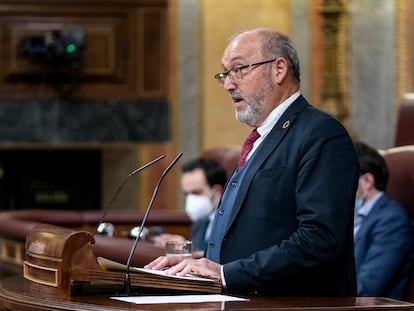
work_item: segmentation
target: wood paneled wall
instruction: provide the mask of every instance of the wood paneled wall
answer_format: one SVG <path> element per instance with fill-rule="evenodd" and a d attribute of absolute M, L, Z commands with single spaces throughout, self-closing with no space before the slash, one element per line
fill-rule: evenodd
<path fill-rule="evenodd" d="M 156 126 L 166 119 L 158 119 L 160 113 L 151 114 L 151 101 L 155 110 L 161 105 L 170 105 L 168 86 L 169 68 L 168 0 L 1 0 L 0 5 L 0 101 L 0 109 L 5 109 L 19 103 L 22 110 L 34 110 L 45 100 L 52 98 L 53 104 L 72 110 L 93 103 L 99 106 L 100 101 L 125 109 L 134 104 L 133 113 L 121 111 L 126 115 L 142 116 L 149 121 L 135 126 Z M 7 139 L 6 146 L 10 149 L 23 147 L 29 149 L 48 148 L 65 149 L 67 144 L 74 149 L 87 149 L 94 146 L 102 151 L 104 158 L 112 160 L 111 155 L 120 151 L 116 143 L 127 143 L 130 147 L 119 156 L 120 162 L 105 162 L 103 168 L 102 205 L 106 204 L 119 182 L 116 176 L 125 176 L 131 168 L 152 159 L 153 155 L 166 154 L 168 161 L 172 160 L 171 139 L 169 133 L 157 141 L 151 136 L 150 131 L 143 131 L 148 135 L 133 141 L 106 141 L 85 140 L 80 144 L 75 141 L 60 141 L 60 136 L 55 142 L 43 137 L 39 140 L 15 141 Z M 77 27 L 83 30 L 85 43 L 81 69 L 79 79 L 69 95 L 70 99 L 54 100 L 60 95 L 56 91 L 56 82 L 61 72 L 42 63 L 37 62 L 22 53 L 21 44 L 28 37 L 49 34 L 55 31 L 66 33 Z M 154 185 L 158 178 L 158 174 L 144 174 L 138 178 L 138 185 L 130 191 L 124 191 L 123 196 L 128 197 L 127 204 L 120 206 L 127 209 L 146 209 Z M 163 208 L 176 208 L 177 187 L 175 178 L 176 172 L 171 172 L 161 188 L 156 204 Z M 100 119 L 94 123 L 99 115 L 90 108 L 82 116 L 93 130 L 100 131 L 108 122 Z M 2 113 L 7 122 L 16 127 L 24 127 L 13 114 Z M 40 109 L 24 114 L 38 118 L 44 111 Z M 81 121 L 75 114 L 68 122 L 72 124 Z M 61 124 L 54 119 L 43 116 L 45 122 Z M 107 106 L 100 109 L 108 109 L 115 114 L 120 111 Z M 67 110 L 55 108 L 63 115 Z M 29 120 L 23 125 L 33 126 Z M 145 107 L 140 106 L 144 101 Z M 22 115 L 22 111 L 15 113 Z M 167 164 L 159 166 L 164 168 Z M 82 137 L 83 133 L 77 133 Z"/>
<path fill-rule="evenodd" d="M 167 43 L 166 22 L 167 0 L 140 1 L 136 0 L 95 0 L 81 1 L 59 0 L 15 0 L 0 2 L 0 97 L 40 97 L 53 96 L 53 88 L 49 85 L 53 82 L 47 79 L 50 69 L 27 58 L 19 51 L 22 40 L 29 36 L 40 35 L 53 31 L 68 31 L 76 27 L 81 27 L 85 35 L 85 47 L 80 82 L 73 95 L 85 98 L 149 98 L 153 97 L 160 98 L 167 97 L 166 76 L 168 54 Z M 40 86 L 43 91 L 39 92 Z"/>

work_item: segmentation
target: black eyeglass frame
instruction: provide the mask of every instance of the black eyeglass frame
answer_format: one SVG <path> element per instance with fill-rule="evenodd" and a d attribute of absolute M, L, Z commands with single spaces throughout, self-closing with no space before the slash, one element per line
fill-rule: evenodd
<path fill-rule="evenodd" d="M 245 69 L 256 66 L 259 66 L 268 63 L 274 62 L 277 58 L 272 59 L 264 61 L 250 64 L 236 67 L 230 69 L 225 72 L 219 73 L 217 73 L 214 77 L 220 85 L 222 88 L 226 79 L 229 75 L 229 77 L 233 83 L 237 83 L 241 81 L 243 78 L 242 70 Z M 236 81 L 233 80 L 234 75 L 236 71 L 240 71 L 241 78 Z M 232 75 L 231 72 L 235 72 Z"/>

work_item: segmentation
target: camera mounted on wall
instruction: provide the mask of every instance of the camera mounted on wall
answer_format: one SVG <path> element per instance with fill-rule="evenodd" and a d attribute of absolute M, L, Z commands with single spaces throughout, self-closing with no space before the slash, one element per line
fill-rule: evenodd
<path fill-rule="evenodd" d="M 20 54 L 24 57 L 28 58 L 45 68 L 46 82 L 53 84 L 56 86 L 61 96 L 67 95 L 77 83 L 80 77 L 82 67 L 82 63 L 85 41 L 85 34 L 82 28 L 77 27 L 69 31 L 55 30 L 46 31 L 45 33 L 28 36 L 22 39 L 20 47 Z"/>
<path fill-rule="evenodd" d="M 54 67 L 69 65 L 74 62 L 81 62 L 84 46 L 84 32 L 80 27 L 67 32 L 56 30 L 46 31 L 46 33 L 29 36 L 24 38 L 21 45 L 21 50 L 23 55 L 28 57 L 47 66 Z"/>

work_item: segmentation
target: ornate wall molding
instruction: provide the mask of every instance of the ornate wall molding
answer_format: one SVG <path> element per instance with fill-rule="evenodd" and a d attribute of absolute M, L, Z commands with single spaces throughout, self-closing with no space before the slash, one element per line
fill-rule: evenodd
<path fill-rule="evenodd" d="M 347 2 L 338 0 L 323 0 L 318 12 L 322 15 L 323 21 L 322 30 L 324 34 L 324 40 L 325 56 L 323 78 L 323 87 L 321 97 L 322 108 L 334 116 L 347 127 L 349 122 L 348 91 L 348 76 L 347 71 L 348 65 L 348 61 L 347 57 L 348 53 L 348 26 Z"/>
<path fill-rule="evenodd" d="M 405 93 L 407 93 L 407 89 L 408 85 L 407 80 L 408 74 L 410 70 L 409 66 L 406 65 L 410 63 L 408 60 L 408 39 L 409 41 L 408 30 L 409 25 L 408 20 L 408 16 L 411 15 L 409 11 L 407 1 L 403 0 L 396 0 L 396 17 L 395 22 L 396 24 L 395 28 L 396 48 L 395 60 L 396 66 L 395 65 L 396 72 L 395 72 L 397 88 L 396 101 L 395 99 L 396 107 L 397 112 L 399 108 Z"/>

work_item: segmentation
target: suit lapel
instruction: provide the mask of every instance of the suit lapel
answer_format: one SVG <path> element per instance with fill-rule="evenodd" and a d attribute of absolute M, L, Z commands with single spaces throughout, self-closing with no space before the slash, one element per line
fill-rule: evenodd
<path fill-rule="evenodd" d="M 309 105 L 302 95 L 294 102 L 293 102 L 280 118 L 271 131 L 255 152 L 254 159 L 249 165 L 242 182 L 233 206 L 231 218 L 230 218 L 227 229 L 230 228 L 238 213 L 246 196 L 253 178 L 256 173 L 266 160 L 274 151 L 288 132 L 293 127 L 296 115 L 301 112 Z"/>
<path fill-rule="evenodd" d="M 195 245 L 203 245 L 204 243 L 205 234 L 207 227 L 209 223 L 209 219 L 208 218 L 206 219 L 200 220 L 193 224 L 192 236 L 191 237 Z"/>
<path fill-rule="evenodd" d="M 376 219 L 379 214 L 381 209 L 387 204 L 387 200 L 385 196 L 383 194 L 374 205 L 370 211 L 367 216 L 365 216 L 361 223 L 360 227 L 356 234 L 354 239 L 354 243 L 357 244 L 360 239 L 367 236 L 366 231 L 371 227 L 371 223 Z"/>

